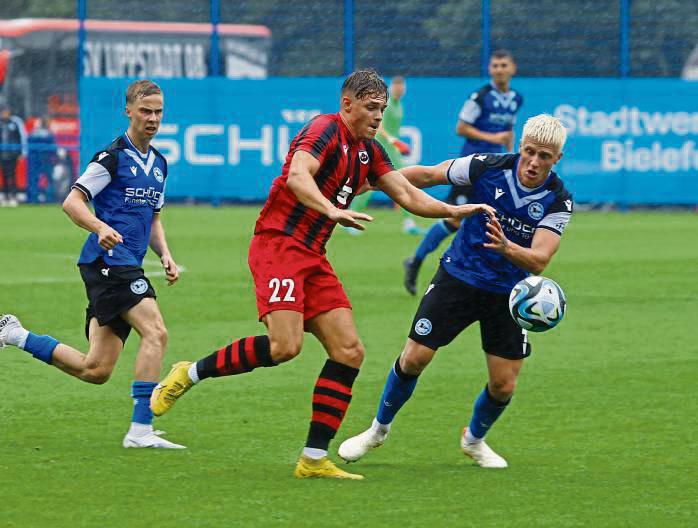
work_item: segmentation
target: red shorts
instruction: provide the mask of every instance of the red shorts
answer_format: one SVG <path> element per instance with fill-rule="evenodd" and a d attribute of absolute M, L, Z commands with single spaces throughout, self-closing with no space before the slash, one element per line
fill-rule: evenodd
<path fill-rule="evenodd" d="M 310 250 L 294 238 L 280 233 L 267 231 L 255 235 L 251 241 L 248 259 L 249 266 L 254 279 L 257 303 L 260 321 L 269 312 L 280 310 L 292 310 L 304 313 L 304 320 L 310 319 L 321 313 L 337 308 L 352 308 L 348 298 L 340 282 L 326 257 Z"/>

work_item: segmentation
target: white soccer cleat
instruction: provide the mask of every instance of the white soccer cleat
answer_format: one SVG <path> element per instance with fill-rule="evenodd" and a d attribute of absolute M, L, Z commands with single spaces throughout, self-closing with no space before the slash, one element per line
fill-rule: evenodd
<path fill-rule="evenodd" d="M 382 446 L 387 437 L 387 433 L 381 433 L 371 428 L 358 435 L 345 440 L 340 446 L 338 450 L 338 456 L 347 462 L 354 462 L 358 460 L 371 450 Z"/>
<path fill-rule="evenodd" d="M 122 444 L 124 448 L 151 448 L 174 449 L 186 449 L 186 446 L 180 445 L 161 438 L 160 435 L 164 434 L 164 431 L 155 430 L 142 435 L 127 434 L 124 438 Z"/>
<path fill-rule="evenodd" d="M 13 344 L 8 341 L 10 332 L 13 330 L 21 330 L 22 326 L 20 322 L 17 317 L 11 314 L 8 314 L 0 316 L 0 348 L 3 348 L 9 344 Z"/>
<path fill-rule="evenodd" d="M 467 442 L 466 437 L 467 428 L 465 428 L 461 437 L 461 448 L 466 456 L 471 458 L 480 466 L 484 468 L 505 468 L 509 466 L 506 460 L 493 451 L 483 440 L 473 443 Z"/>

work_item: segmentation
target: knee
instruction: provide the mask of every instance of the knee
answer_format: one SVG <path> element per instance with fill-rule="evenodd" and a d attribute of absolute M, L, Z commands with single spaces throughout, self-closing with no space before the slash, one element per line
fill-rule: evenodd
<path fill-rule="evenodd" d="M 272 360 L 277 364 L 289 361 L 299 355 L 302 347 L 302 335 L 299 336 L 270 337 L 270 349 Z"/>
<path fill-rule="evenodd" d="M 363 362 L 365 354 L 365 349 L 360 340 L 357 338 L 349 343 L 343 345 L 338 353 L 332 355 L 332 359 L 352 367 L 355 368 L 359 368 Z"/>
<path fill-rule="evenodd" d="M 429 363 L 429 359 L 419 354 L 402 354 L 400 358 L 400 368 L 405 374 L 412 375 L 420 375 Z"/>
<path fill-rule="evenodd" d="M 168 333 L 167 329 L 162 321 L 158 321 L 148 328 L 147 332 L 141 338 L 151 344 L 153 348 L 159 350 L 163 354 L 166 348 L 168 340 Z"/>
<path fill-rule="evenodd" d="M 110 379 L 112 372 L 113 371 L 109 368 L 101 366 L 95 366 L 95 367 L 86 369 L 80 377 L 84 381 L 93 384 L 99 385 L 104 384 Z"/>
<path fill-rule="evenodd" d="M 491 379 L 488 384 L 488 388 L 491 395 L 498 400 L 504 402 L 509 400 L 513 395 L 516 385 L 516 377 L 496 377 L 498 378 Z"/>

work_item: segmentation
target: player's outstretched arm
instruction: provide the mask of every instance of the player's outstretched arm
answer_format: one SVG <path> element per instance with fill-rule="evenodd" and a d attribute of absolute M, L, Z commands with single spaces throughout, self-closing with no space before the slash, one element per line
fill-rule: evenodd
<path fill-rule="evenodd" d="M 98 236 L 100 246 L 108 250 L 112 249 L 118 244 L 123 242 L 122 236 L 115 230 L 108 225 L 97 218 L 92 212 L 87 205 L 87 198 L 83 192 L 77 189 L 73 189 L 68 195 L 63 203 L 63 210 L 76 225 L 88 231 L 96 233 Z"/>
<path fill-rule="evenodd" d="M 453 160 L 448 160 L 433 166 L 423 166 L 419 165 L 411 166 L 400 169 L 400 171 L 408 182 L 414 186 L 419 188 L 423 188 L 450 183 L 447 178 L 447 172 Z"/>
<path fill-rule="evenodd" d="M 151 231 L 149 243 L 150 247 L 159 257 L 165 272 L 168 285 L 174 284 L 179 279 L 179 272 L 176 264 L 171 255 L 166 239 L 164 227 L 160 220 L 160 213 L 156 213 L 153 218 L 151 225 Z"/>
<path fill-rule="evenodd" d="M 320 168 L 320 162 L 308 152 L 297 150 L 292 158 L 287 181 L 287 187 L 303 205 L 325 215 L 332 220 L 346 227 L 352 227 L 359 230 L 365 230 L 364 226 L 357 221 L 372 221 L 372 217 L 366 214 L 355 211 L 338 209 L 321 193 L 315 181 L 314 176 Z"/>
<path fill-rule="evenodd" d="M 460 206 L 454 206 L 435 199 L 409 183 L 405 177 L 399 171 L 392 171 L 379 178 L 377 186 L 402 207 L 408 211 L 416 215 L 429 218 L 448 218 L 452 217 L 461 218 L 482 212 L 484 212 L 493 218 L 494 210 L 491 206 L 484 204 L 468 204 Z"/>
<path fill-rule="evenodd" d="M 499 222 L 496 218 L 491 218 L 487 226 L 486 234 L 489 241 L 482 245 L 501 254 L 518 267 L 537 275 L 542 273 L 549 263 L 559 247 L 561 236 L 552 231 L 540 228 L 536 230 L 530 248 L 523 247 L 507 239 Z"/>

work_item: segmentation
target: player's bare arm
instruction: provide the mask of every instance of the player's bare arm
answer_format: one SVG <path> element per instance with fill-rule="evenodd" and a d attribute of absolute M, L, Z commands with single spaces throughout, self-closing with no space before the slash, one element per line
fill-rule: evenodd
<path fill-rule="evenodd" d="M 160 214 L 156 213 L 153 218 L 151 225 L 151 231 L 149 243 L 150 247 L 159 257 L 165 272 L 168 285 L 174 284 L 179 279 L 179 272 L 176 264 L 171 255 L 166 239 L 164 228 L 160 220 Z"/>
<path fill-rule="evenodd" d="M 513 131 L 507 131 L 492 133 L 483 131 L 468 123 L 462 120 L 459 120 L 456 129 L 456 133 L 460 136 L 470 139 L 484 141 L 491 143 L 505 145 L 510 145 L 513 141 Z"/>
<path fill-rule="evenodd" d="M 418 188 L 423 188 L 450 183 L 447 178 L 447 171 L 453 161 L 454 160 L 450 159 L 436 165 L 430 166 L 423 166 L 419 165 L 411 166 L 400 169 L 401 173 L 410 184 Z"/>
<path fill-rule="evenodd" d="M 485 204 L 467 204 L 459 206 L 454 206 L 435 199 L 409 183 L 405 177 L 398 171 L 392 171 L 379 178 L 377 186 L 402 207 L 414 214 L 428 218 L 447 218 L 452 217 L 461 218 L 484 212 L 493 217 L 495 209 Z"/>
<path fill-rule="evenodd" d="M 337 208 L 322 194 L 314 180 L 314 176 L 320 168 L 320 162 L 308 152 L 300 150 L 294 153 L 289 170 L 287 186 L 302 204 L 325 215 L 333 221 L 345 226 L 361 230 L 366 228 L 357 221 L 372 221 L 372 217 L 364 213 L 348 210 L 342 210 Z"/>
<path fill-rule="evenodd" d="M 109 250 L 114 248 L 118 244 L 123 242 L 122 236 L 115 230 L 108 225 L 97 218 L 88 207 L 87 202 L 87 198 L 84 193 L 77 189 L 73 189 L 68 195 L 63 203 L 63 210 L 76 225 L 88 231 L 96 233 L 98 236 L 99 245 L 105 249 Z"/>
<path fill-rule="evenodd" d="M 547 229 L 537 229 L 533 237 L 531 248 L 525 248 L 507 239 L 497 218 L 492 218 L 487 225 L 487 236 L 490 241 L 482 245 L 501 254 L 518 267 L 534 274 L 539 274 L 543 272 L 558 249 L 561 236 Z"/>

